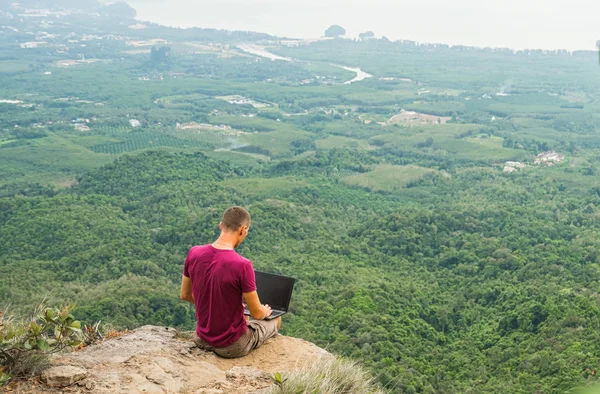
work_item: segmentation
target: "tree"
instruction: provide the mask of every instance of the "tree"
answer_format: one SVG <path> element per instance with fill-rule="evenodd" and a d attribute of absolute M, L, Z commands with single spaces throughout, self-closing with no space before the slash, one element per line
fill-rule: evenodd
<path fill-rule="evenodd" d="M 359 35 L 359 39 L 364 40 L 370 39 L 375 37 L 375 34 L 371 31 L 366 31 L 368 32 L 360 33 Z"/>
<path fill-rule="evenodd" d="M 346 34 L 346 30 L 342 27 L 338 25 L 331 25 L 325 32 L 325 37 L 329 37 L 336 38 L 340 36 L 342 36 Z"/>
<path fill-rule="evenodd" d="M 159 48 L 153 47 L 152 46 L 151 53 L 151 62 L 154 67 L 159 66 L 164 64 L 167 63 L 169 57 L 171 52 L 171 48 L 167 46 L 163 46 Z"/>

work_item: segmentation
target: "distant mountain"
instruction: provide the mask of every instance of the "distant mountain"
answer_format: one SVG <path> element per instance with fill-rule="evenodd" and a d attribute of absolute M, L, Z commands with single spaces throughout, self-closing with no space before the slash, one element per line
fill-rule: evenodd
<path fill-rule="evenodd" d="M 123 18 L 134 18 L 137 16 L 137 12 L 135 9 L 125 2 L 119 2 L 104 6 L 100 9 L 101 13 L 102 13 L 108 16 Z"/>
<path fill-rule="evenodd" d="M 333 37 L 333 38 L 345 35 L 346 34 L 346 30 L 342 27 L 338 25 L 331 25 L 325 32 L 325 37 Z"/>

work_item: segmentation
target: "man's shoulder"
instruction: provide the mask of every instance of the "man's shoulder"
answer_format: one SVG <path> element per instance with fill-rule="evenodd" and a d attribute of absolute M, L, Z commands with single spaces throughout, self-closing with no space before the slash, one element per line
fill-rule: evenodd
<path fill-rule="evenodd" d="M 192 255 L 205 252 L 206 251 L 210 248 L 210 244 L 205 244 L 207 245 L 196 245 L 191 247 L 188 253 L 188 255 Z"/>
<path fill-rule="evenodd" d="M 233 250 L 232 253 L 227 253 L 226 255 L 218 254 L 217 255 L 211 254 L 212 256 L 222 260 L 227 261 L 238 263 L 245 265 L 247 264 L 252 265 L 251 259 L 246 258 L 237 252 L 238 251 Z M 205 253 L 209 254 L 214 251 L 214 249 L 211 244 L 207 244 L 203 245 L 197 245 L 192 247 L 188 253 L 188 257 L 198 257 L 204 255 Z"/>
<path fill-rule="evenodd" d="M 253 264 L 250 262 L 252 261 L 247 258 L 246 258 L 240 254 L 236 251 L 233 252 L 235 252 L 234 255 L 236 258 L 238 262 L 245 264 Z"/>

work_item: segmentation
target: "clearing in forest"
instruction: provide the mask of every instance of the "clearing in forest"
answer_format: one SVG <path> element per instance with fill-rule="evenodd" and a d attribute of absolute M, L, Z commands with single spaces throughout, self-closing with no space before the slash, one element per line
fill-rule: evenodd
<path fill-rule="evenodd" d="M 402 124 L 415 125 L 440 124 L 445 124 L 452 118 L 446 117 L 426 114 L 420 113 L 413 111 L 407 111 L 402 109 L 400 113 L 391 117 L 385 124 L 386 125 Z"/>
<path fill-rule="evenodd" d="M 177 123 L 176 126 L 177 130 L 193 130 L 198 133 L 202 131 L 216 131 L 224 133 L 230 135 L 245 135 L 250 133 L 234 129 L 230 126 L 224 124 L 216 125 L 204 123 L 189 122 L 184 124 Z"/>
<path fill-rule="evenodd" d="M 229 96 L 217 96 L 214 98 L 227 101 L 228 103 L 233 104 L 243 105 L 247 104 L 251 105 L 256 108 L 262 108 L 269 107 L 275 104 L 263 102 L 259 102 L 239 95 L 231 95 Z"/>
<path fill-rule="evenodd" d="M 355 185 L 365 187 L 373 191 L 392 191 L 400 189 L 410 183 L 419 180 L 425 175 L 437 172 L 432 169 L 412 165 L 402 166 L 396 165 L 384 164 L 375 167 L 372 171 L 343 178 L 343 182 L 350 185 Z"/>
<path fill-rule="evenodd" d="M 222 181 L 220 185 L 233 189 L 237 192 L 246 195 L 255 196 L 267 196 L 271 198 L 279 198 L 283 195 L 288 195 L 293 192 L 294 189 L 307 187 L 309 184 L 304 180 L 294 176 L 281 176 L 283 177 L 267 178 L 252 178 L 229 180 Z"/>
<path fill-rule="evenodd" d="M 59 67 L 66 68 L 83 64 L 87 64 L 96 63 L 102 61 L 99 59 L 87 59 L 85 60 L 60 60 L 55 62 L 55 66 Z"/>
<path fill-rule="evenodd" d="M 346 149 L 362 149 L 367 150 L 374 149 L 366 140 L 362 140 L 350 138 L 342 136 L 335 135 L 331 135 L 324 139 L 320 139 L 315 141 L 317 149 L 321 149 L 325 150 L 345 148 Z"/>
<path fill-rule="evenodd" d="M 252 57 L 239 52 L 232 49 L 229 44 L 212 43 L 192 42 L 185 42 L 178 46 L 178 48 L 185 52 L 191 52 L 197 54 L 207 54 L 216 55 L 221 58 L 230 58 L 234 56 L 245 56 Z"/>

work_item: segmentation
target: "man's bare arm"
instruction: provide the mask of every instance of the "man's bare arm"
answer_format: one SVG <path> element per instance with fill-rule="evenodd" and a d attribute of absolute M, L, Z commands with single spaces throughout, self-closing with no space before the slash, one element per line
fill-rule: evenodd
<path fill-rule="evenodd" d="M 191 303 L 194 303 L 194 300 L 192 290 L 192 285 L 191 280 L 190 278 L 183 275 L 182 277 L 182 281 L 180 293 L 180 298 Z"/>
<path fill-rule="evenodd" d="M 271 315 L 272 313 L 271 307 L 268 305 L 261 305 L 257 292 L 253 291 L 248 293 L 243 293 L 243 296 L 250 311 L 252 317 L 257 320 L 262 320 Z"/>

